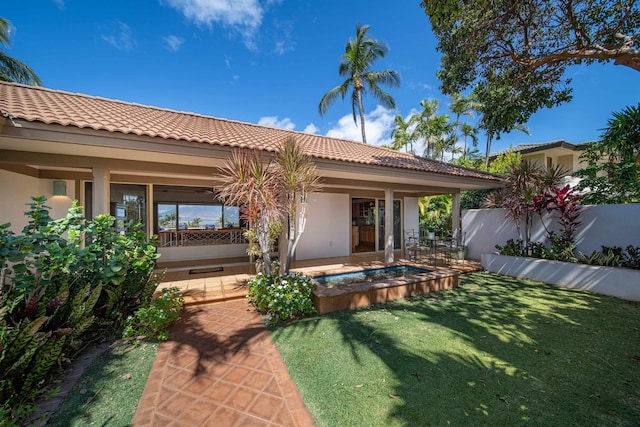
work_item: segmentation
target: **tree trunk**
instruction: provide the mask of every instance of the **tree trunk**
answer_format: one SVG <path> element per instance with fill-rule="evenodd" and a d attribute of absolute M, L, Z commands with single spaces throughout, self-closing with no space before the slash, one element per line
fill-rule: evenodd
<path fill-rule="evenodd" d="M 366 138 L 365 127 L 365 123 L 364 110 L 362 102 L 361 92 L 358 88 L 356 91 L 358 102 L 359 112 L 361 124 L 362 139 L 365 144 L 367 143 Z"/>
<path fill-rule="evenodd" d="M 489 155 L 491 147 L 492 138 L 492 134 L 491 133 L 487 133 L 486 153 L 485 156 L 485 168 L 488 172 L 489 166 Z"/>
<path fill-rule="evenodd" d="M 262 218 L 256 221 L 256 236 L 261 250 L 264 273 L 268 275 L 272 274 L 272 268 L 270 256 L 269 227 L 269 222 Z"/>

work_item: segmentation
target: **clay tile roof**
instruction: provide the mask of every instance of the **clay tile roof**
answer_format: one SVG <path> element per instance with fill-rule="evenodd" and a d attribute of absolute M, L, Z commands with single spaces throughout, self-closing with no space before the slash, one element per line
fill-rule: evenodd
<path fill-rule="evenodd" d="M 0 112 L 3 116 L 35 122 L 68 126 L 173 140 L 206 144 L 248 148 L 274 152 L 287 137 L 294 137 L 308 155 L 317 158 L 364 164 L 495 181 L 500 181 L 500 177 L 479 171 L 419 157 L 410 154 L 358 142 L 252 124 L 126 102 L 92 96 L 12 83 L 0 82 Z"/>

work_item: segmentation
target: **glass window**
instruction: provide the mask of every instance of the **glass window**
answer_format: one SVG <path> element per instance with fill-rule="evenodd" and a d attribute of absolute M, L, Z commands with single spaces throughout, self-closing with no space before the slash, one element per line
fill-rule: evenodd
<path fill-rule="evenodd" d="M 203 229 L 222 228 L 222 205 L 198 205 L 180 204 L 178 207 L 178 229 Z"/>
<path fill-rule="evenodd" d="M 139 222 L 143 225 L 143 229 L 146 229 L 146 185 L 122 184 L 110 184 L 110 190 L 111 214 L 117 218 L 116 228 L 120 228 L 120 223 L 125 224 L 131 221 L 135 222 Z"/>
<path fill-rule="evenodd" d="M 171 230 L 175 230 L 177 226 L 176 224 L 177 218 L 177 205 L 173 204 L 158 204 L 158 218 L 157 222 L 159 231 Z"/>
<path fill-rule="evenodd" d="M 240 228 L 240 216 L 239 207 L 235 206 L 224 206 L 224 228 Z"/>

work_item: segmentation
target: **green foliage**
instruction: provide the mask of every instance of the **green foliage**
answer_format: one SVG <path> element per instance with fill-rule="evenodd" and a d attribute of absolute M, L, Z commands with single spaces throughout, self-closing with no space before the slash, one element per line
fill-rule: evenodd
<path fill-rule="evenodd" d="M 145 303 L 132 315 L 127 318 L 127 323 L 123 333 L 124 338 L 137 336 L 141 336 L 162 341 L 168 339 L 168 327 L 179 318 L 180 312 L 184 303 L 184 298 L 179 292 L 179 288 L 174 287 L 170 288 L 163 288 L 159 295 L 153 297 L 150 301 Z"/>
<path fill-rule="evenodd" d="M 520 152 L 514 152 L 510 150 L 506 152 L 497 156 L 494 160 L 490 162 L 488 171 L 492 173 L 500 174 L 505 175 L 509 174 L 513 168 L 521 163 L 522 159 Z"/>
<path fill-rule="evenodd" d="M 430 0 L 420 2 L 430 20 L 433 32 L 438 41 L 437 49 L 441 52 L 441 65 L 438 74 L 444 93 L 453 94 L 472 88 L 477 101 L 483 104 L 483 126 L 490 138 L 513 129 L 515 125 L 525 124 L 533 113 L 543 107 L 550 108 L 571 99 L 570 79 L 565 77 L 565 69 L 573 64 L 612 61 L 640 72 L 637 30 L 640 26 L 640 8 L 637 2 L 622 0 L 580 0 L 567 3 L 550 0 L 531 2 L 506 0 L 466 2 L 443 0 Z"/>
<path fill-rule="evenodd" d="M 436 196 L 424 197 L 419 200 L 419 223 L 420 229 L 425 229 L 429 231 L 443 231 L 451 229 L 452 205 L 452 198 L 450 194 Z"/>
<path fill-rule="evenodd" d="M 478 209 L 482 207 L 484 202 L 493 190 L 487 189 L 482 190 L 473 190 L 461 192 L 460 203 L 461 209 Z"/>
<path fill-rule="evenodd" d="M 580 252 L 579 261 L 586 264 L 616 267 L 625 267 L 635 269 L 640 269 L 640 247 L 630 245 L 624 250 L 620 247 L 612 247 L 602 246 L 600 251 L 594 251 L 589 255 Z"/>
<path fill-rule="evenodd" d="M 614 113 L 602 135 L 600 141 L 589 143 L 580 158 L 587 162 L 587 166 L 575 174 L 583 179 L 579 184 L 580 190 L 585 190 L 584 203 L 594 204 L 632 203 L 640 201 L 640 104 L 626 108 L 621 112 Z"/>
<path fill-rule="evenodd" d="M 45 197 L 34 197 L 26 216 L 30 219 L 20 235 L 15 235 L 6 224 L 0 226 L 0 375 L 0 401 L 6 424 L 19 422 L 34 400 L 44 389 L 51 374 L 62 361 L 72 356 L 70 344 L 99 324 L 109 327 L 112 333 L 119 328 L 119 319 L 139 305 L 155 288 L 156 283 L 151 278 L 156 257 L 153 238 L 149 244 L 140 227 L 130 223 L 130 234 L 124 237 L 113 229 L 113 217 L 105 216 L 89 222 L 84 218 L 80 207 L 74 202 L 66 217 L 59 220 L 51 220 Z"/>
<path fill-rule="evenodd" d="M 513 256 L 525 256 L 526 253 L 524 243 L 521 239 L 513 240 L 515 239 L 509 239 L 504 246 L 496 245 L 495 247 L 500 255 Z"/>
<path fill-rule="evenodd" d="M 283 276 L 275 275 L 265 275 L 260 273 L 248 283 L 250 300 L 259 312 L 271 315 L 271 321 L 274 322 L 284 321 L 316 313 L 312 299 L 312 292 L 317 286 L 310 278 L 299 274 L 290 273 Z"/>

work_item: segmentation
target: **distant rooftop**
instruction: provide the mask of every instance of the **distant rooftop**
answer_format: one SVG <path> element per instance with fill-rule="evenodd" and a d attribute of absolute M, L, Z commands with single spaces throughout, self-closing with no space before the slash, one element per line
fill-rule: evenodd
<path fill-rule="evenodd" d="M 584 142 L 575 144 L 562 140 L 537 143 L 525 143 L 516 145 L 490 154 L 490 158 L 494 158 L 502 154 L 509 152 L 518 152 L 522 154 L 526 154 L 538 151 L 541 151 L 554 148 L 562 148 L 574 151 L 582 150 L 588 142 Z"/>

